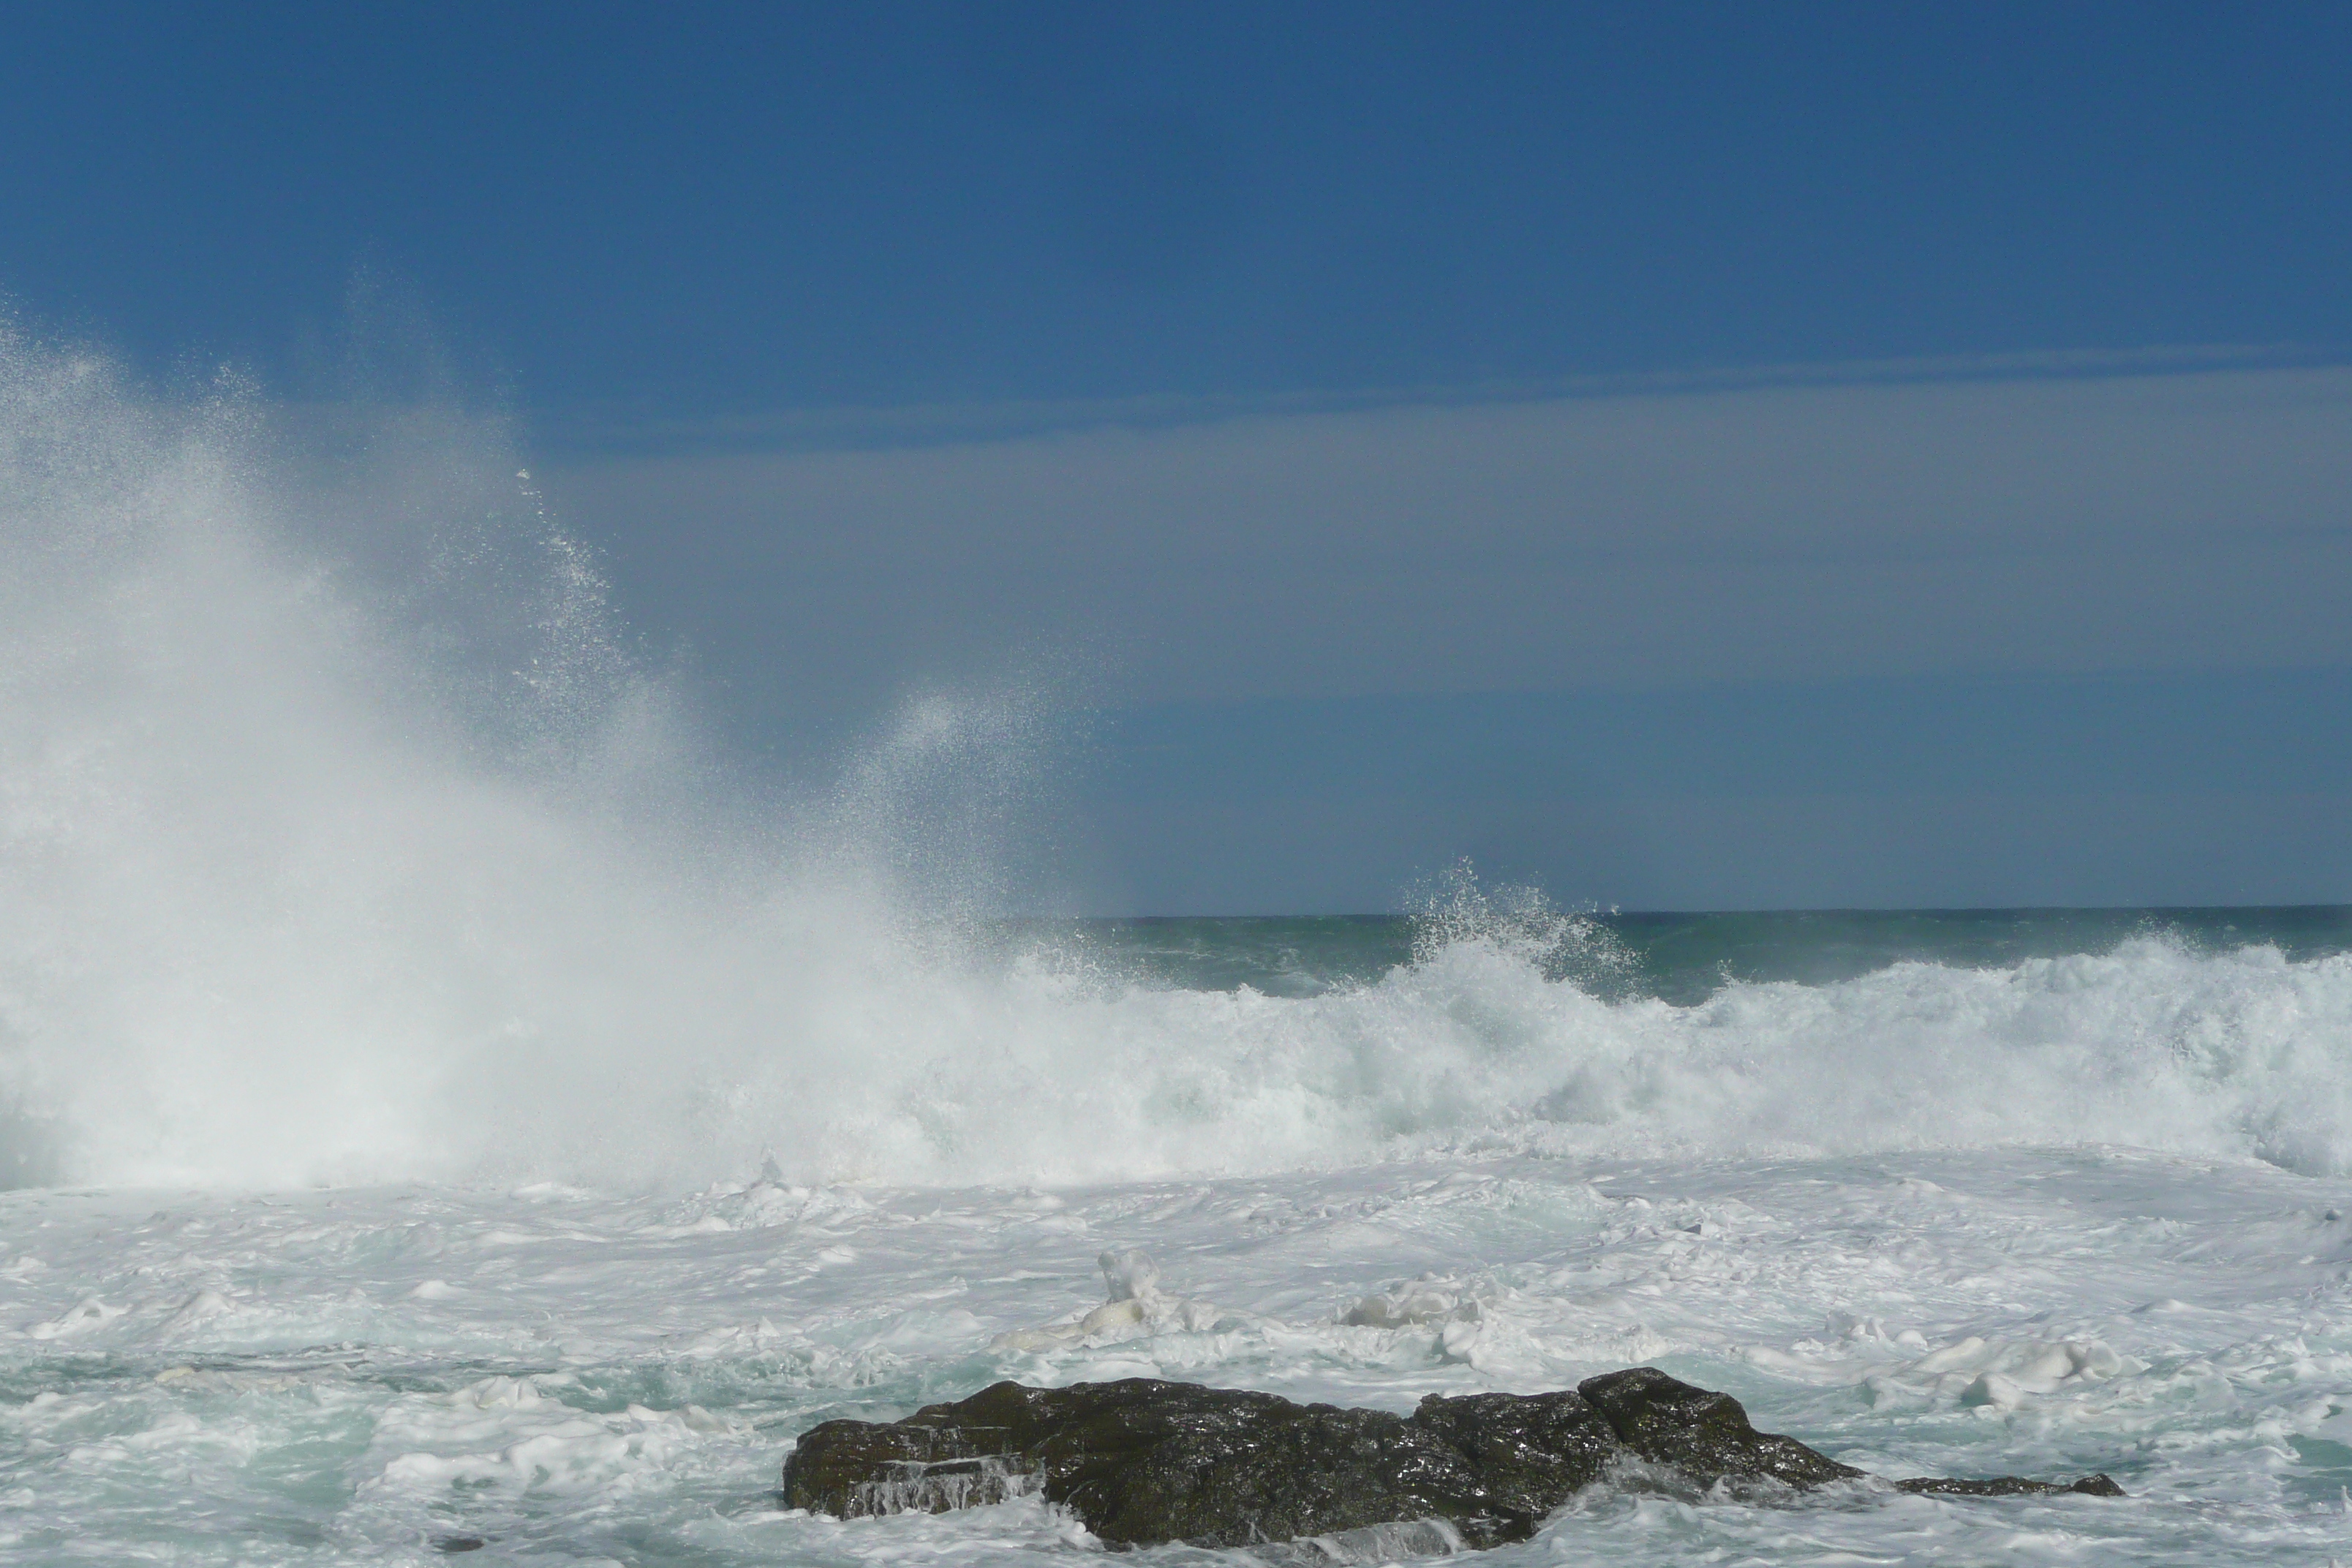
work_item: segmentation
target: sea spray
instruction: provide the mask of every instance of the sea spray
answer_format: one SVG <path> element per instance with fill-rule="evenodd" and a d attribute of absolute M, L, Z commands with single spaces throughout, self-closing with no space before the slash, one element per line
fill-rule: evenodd
<path fill-rule="evenodd" d="M 1658 987 L 1604 923 L 1455 874 L 1431 890 L 1412 942 L 1284 994 L 1156 981 L 1139 946 L 1007 923 L 1006 819 L 1038 804 L 1038 701 L 916 698 L 825 793 L 782 798 L 730 772 L 700 739 L 690 690 L 632 647 L 591 553 L 543 512 L 498 425 L 429 408 L 352 410 L 323 453 L 235 386 L 175 401 L 134 394 L 97 360 L 10 342 L 0 372 L 0 1177 L 171 1189 L 0 1192 L 0 1552 L 411 1560 L 424 1550 L 707 1563 L 1066 1561 L 1086 1534 L 1034 1496 L 952 1515 L 835 1521 L 775 1506 L 782 1442 L 833 1415 L 887 1418 L 1010 1375 L 1048 1386 L 1140 1375 L 1405 1411 L 1426 1394 L 1553 1388 L 1644 1361 L 1738 1393 L 1765 1426 L 1885 1474 L 2119 1473 L 2131 1502 L 1853 1497 L 1828 1510 L 1581 1492 L 1525 1552 L 1559 1563 L 2002 1559 L 2026 1543 L 2105 1562 L 2311 1563 L 2341 1541 L 2352 1414 L 2345 1182 L 2309 1179 L 2352 1163 L 2352 961 L 2336 947 L 2185 940 L 2162 923 L 2000 962 L 1884 961 L 1836 976 Z M 1431 1544 L 1379 1531 L 1325 1552 L 1370 1559 Z M 1146 1247 L 1187 1295 L 1139 1289 Z M 1129 1300 L 1101 1302 L 1106 1252 Z"/>
<path fill-rule="evenodd" d="M 0 731 L 0 1029 L 12 1156 L 20 1178 L 251 1184 L 555 1171 L 644 1181 L 755 1140 L 809 1152 L 856 1114 L 858 1013 L 918 960 L 903 939 L 908 867 L 937 880 L 944 855 L 893 834 L 906 789 L 993 744 L 1003 706 L 922 704 L 832 799 L 753 813 L 712 771 L 673 688 L 630 654 L 591 554 L 548 520 L 494 425 L 429 408 L 345 411 L 327 452 L 295 446 L 235 386 L 176 402 L 135 392 L 100 358 L 10 337 L 0 344 L 0 518 L 5 557 Z M 762 1116 L 761 1090 L 802 1115 Z"/>
<path fill-rule="evenodd" d="M 1727 984 L 1693 1007 L 1644 997 L 1594 923 L 1458 878 L 1438 889 L 1410 962 L 1311 996 L 1181 989 L 1144 979 L 1095 948 L 965 940 L 1005 900 L 1004 820 L 1037 805 L 1038 700 L 917 699 L 824 795 L 782 799 L 731 775 L 700 738 L 690 691 L 633 649 L 592 554 L 544 512 L 502 427 L 440 408 L 352 409 L 322 449 L 234 384 L 176 399 L 139 392 L 99 358 L 11 336 L 0 355 L 0 1159 L 9 1180 L 244 1187 L 397 1180 L 565 1180 L 627 1189 L 739 1179 L 770 1155 L 792 1179 L 941 1184 L 1086 1181 L 1320 1167 L 1451 1148 L 1590 1155 L 1818 1153 L 2099 1142 L 2332 1173 L 2352 1164 L 2352 959 L 2133 938 L 2105 951 L 1976 969 L 1910 961 L 1830 984 Z"/>

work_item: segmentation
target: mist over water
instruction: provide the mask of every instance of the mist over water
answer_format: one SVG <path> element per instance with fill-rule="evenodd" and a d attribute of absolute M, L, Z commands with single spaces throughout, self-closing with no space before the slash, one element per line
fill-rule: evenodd
<path fill-rule="evenodd" d="M 131 387 L 99 356 L 0 336 L 0 1159 L 11 1182 L 252 1187 L 399 1180 L 563 1181 L 634 1189 L 744 1179 L 771 1161 L 787 1178 L 950 1184 L 1056 1182 L 1332 1166 L 1433 1148 L 1571 1153 L 1817 1152 L 2102 1141 L 2336 1173 L 2352 1166 L 2352 959 L 2257 944 L 2201 950 L 2158 934 L 1991 967 L 1903 961 L 1827 984 L 1730 983 L 1684 1006 L 1615 982 L 1624 957 L 1596 924 L 1460 880 L 1439 887 L 1409 960 L 1307 995 L 1171 984 L 1097 942 L 980 938 L 1018 891 L 1014 820 L 1045 799 L 1036 697 L 913 700 L 827 793 L 784 800 L 733 776 L 699 737 L 689 688 L 633 650 L 593 556 L 541 506 L 501 426 L 429 405 L 345 409 L 297 440 L 259 399 L 231 385 L 169 398 Z"/>
<path fill-rule="evenodd" d="M 12 1159 L 23 1179 L 248 1184 L 542 1172 L 643 1181 L 799 1142 L 845 1109 L 827 1086 L 861 1066 L 823 1047 L 917 972 L 895 882 L 954 871 L 939 844 L 892 829 L 951 769 L 981 802 L 1022 718 L 1013 704 L 919 704 L 830 800 L 759 803 L 716 774 L 675 689 L 629 653 L 590 554 L 545 518 L 495 426 L 429 407 L 347 411 L 331 440 L 296 447 L 234 388 L 174 404 L 136 395 L 99 359 L 12 339 L 0 348 L 5 557 L 0 1024 Z"/>

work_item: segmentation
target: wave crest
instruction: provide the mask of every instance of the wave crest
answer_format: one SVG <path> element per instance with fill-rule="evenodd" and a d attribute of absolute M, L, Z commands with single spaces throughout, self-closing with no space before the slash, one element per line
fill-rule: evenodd
<path fill-rule="evenodd" d="M 2289 962 L 2269 948 L 2203 956 L 2158 940 L 1993 971 L 1907 963 L 1838 985 L 1732 984 L 1695 1008 L 1623 997 L 1598 928 L 1529 899 L 1442 886 L 1412 959 L 1373 982 L 1305 998 L 1154 988 L 1047 945 L 1007 961 L 957 935 L 987 910 L 989 823 L 1020 795 L 1032 712 L 1017 703 L 919 703 L 829 800 L 787 808 L 716 778 L 676 689 L 631 655 L 591 554 L 545 518 L 496 427 L 435 410 L 381 410 L 325 479 L 234 389 L 177 405 L 135 395 L 99 360 L 0 335 L 0 1166 L 8 1180 L 254 1186 L 421 1178 L 675 1184 L 775 1169 L 803 1179 L 945 1183 L 1076 1181 L 1349 1163 L 1480 1142 L 1570 1155 L 1830 1152 L 2090 1140 L 2330 1172 L 2352 1168 L 2352 959 Z"/>

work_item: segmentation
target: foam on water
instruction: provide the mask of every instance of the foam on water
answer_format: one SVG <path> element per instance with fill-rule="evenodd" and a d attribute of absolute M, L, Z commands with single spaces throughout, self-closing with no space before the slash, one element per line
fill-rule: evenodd
<path fill-rule="evenodd" d="M 1351 1171 L 1035 1191 L 724 1184 L 684 1199 L 416 1188 L 298 1193 L 268 1202 L 217 1194 L 0 1194 L 0 1552 L 33 1560 L 95 1548 L 183 1562 L 431 1562 L 438 1542 L 482 1541 L 491 1561 L 1029 1563 L 1062 1560 L 1091 1538 L 1030 1495 L 959 1512 L 832 1521 L 782 1510 L 776 1470 L 793 1436 L 836 1415 L 888 1419 L 1008 1376 L 1046 1384 L 1145 1374 L 1406 1411 L 1425 1394 L 1551 1388 L 1639 1362 L 1738 1394 L 1759 1421 L 1882 1476 L 2113 1473 L 2126 1499 L 1916 1499 L 1860 1489 L 1775 1506 L 1607 1487 L 1588 1494 L 1497 1563 L 2321 1563 L 2352 1533 L 2352 1183 L 2137 1152 L 2014 1151 L 1782 1161 L 1575 1162 L 1490 1154 L 1385 1163 Z M 1105 1312 L 1102 1256 L 1129 1282 L 1139 1244 L 1157 1251 L 1160 1310 Z M 1443 1546 L 1402 1532 L 1330 1542 L 1331 1555 L 1368 1561 Z"/>
<path fill-rule="evenodd" d="M 551 1178 L 631 1185 L 709 1181 L 772 1159 L 803 1180 L 1065 1181 L 1336 1165 L 1433 1147 L 1503 1145 L 1565 1152 L 1835 1152 L 2090 1140 L 2338 1172 L 2352 1159 L 2352 958 L 2288 961 L 2266 947 L 2203 954 L 2155 939 L 1993 971 L 1906 963 L 1839 985 L 1733 984 L 1697 1007 L 1602 999 L 1557 973 L 1561 945 L 1595 945 L 1588 925 L 1454 890 L 1412 962 L 1370 983 L 1309 998 L 1157 988 L 1044 944 L 1005 962 L 958 936 L 987 906 L 985 829 L 1027 765 L 1006 703 L 918 704 L 824 801 L 754 808 L 715 776 L 675 687 L 629 654 L 591 556 L 545 517 L 493 426 L 426 409 L 367 414 L 326 476 L 235 395 L 173 403 L 131 395 L 100 360 L 8 338 L 0 352 L 0 1090 L 19 1179 L 262 1186 L 332 1180 Z"/>
<path fill-rule="evenodd" d="M 351 413 L 322 444 L 292 442 L 233 391 L 176 401 L 132 394 L 97 359 L 0 339 L 0 1146 L 19 1190 L 0 1193 L 0 1556 L 223 1563 L 766 1563 L 1057 1562 L 1097 1543 L 1034 1495 L 951 1513 L 833 1521 L 780 1509 L 776 1467 L 793 1435 L 831 1415 L 893 1416 L 989 1383 L 1162 1375 L 1402 1409 L 1429 1392 L 1546 1388 L 1641 1361 L 1740 1394 L 1759 1420 L 1882 1475 L 2114 1472 L 2128 1499 L 1987 1500 L 1848 1494 L 1781 1507 L 1598 1488 L 1496 1563 L 2320 1563 L 2352 1541 L 2352 959 L 2143 939 L 1988 969 L 1906 962 L 1832 984 L 1727 984 L 1694 1006 L 1627 997 L 1595 926 L 1458 881 L 1436 901 L 1412 959 L 1370 979 L 1294 997 L 1150 985 L 1073 942 L 1003 952 L 990 837 L 1031 776 L 1020 701 L 919 703 L 822 797 L 762 801 L 711 763 L 680 689 L 628 651 L 591 557 L 542 514 L 495 426 L 417 407 Z M 1370 1561 L 1451 1544 L 1407 1522 L 1297 1547 L 1291 1560 Z"/>

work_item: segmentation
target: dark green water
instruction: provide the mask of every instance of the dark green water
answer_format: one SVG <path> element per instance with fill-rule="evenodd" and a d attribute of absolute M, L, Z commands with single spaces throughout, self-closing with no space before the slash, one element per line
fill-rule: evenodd
<path fill-rule="evenodd" d="M 1570 917 L 1568 939 L 1552 947 L 1551 970 L 1611 996 L 1652 995 L 1680 1005 L 1701 1003 L 1730 981 L 1827 984 L 1850 979 L 1908 960 L 1965 967 L 2006 967 L 2031 959 L 2109 952 L 2127 941 L 2155 939 L 2206 952 L 2266 944 L 2294 961 L 2352 951 L 2352 905 L 2281 908 L 1613 913 Z M 1244 985 L 1271 994 L 1310 995 L 1341 985 L 1368 982 L 1412 958 L 1431 926 L 1414 916 L 1102 919 L 1054 929 L 1053 935 L 1126 973 L 1185 989 L 1231 990 Z"/>

